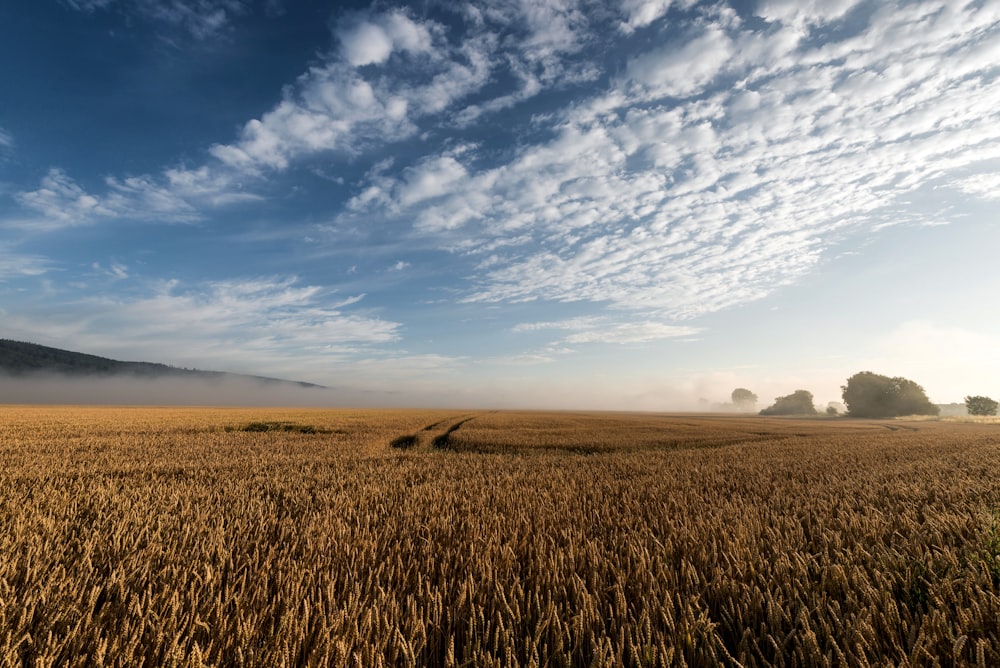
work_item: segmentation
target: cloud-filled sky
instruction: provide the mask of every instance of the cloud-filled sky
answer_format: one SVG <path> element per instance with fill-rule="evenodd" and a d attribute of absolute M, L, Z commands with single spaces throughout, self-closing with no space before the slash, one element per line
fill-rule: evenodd
<path fill-rule="evenodd" d="M 986 0 L 620 0 L 513 0 L 333 2 L 276 0 L 44 0 L 0 5 L 0 222 L 0 336 L 114 357 L 288 378 L 391 395 L 399 403 L 670 409 L 727 400 L 733 387 L 749 387 L 767 404 L 775 396 L 809 388 L 819 403 L 839 399 L 839 384 L 860 369 L 913 378 L 938 402 L 960 401 L 965 394 L 1000 394 L 1000 215 L 1000 4 Z"/>

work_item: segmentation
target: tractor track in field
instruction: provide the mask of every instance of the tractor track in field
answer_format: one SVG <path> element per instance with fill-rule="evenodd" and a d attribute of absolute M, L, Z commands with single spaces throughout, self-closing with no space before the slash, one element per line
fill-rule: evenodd
<path fill-rule="evenodd" d="M 479 416 L 481 414 L 473 414 L 449 418 L 432 423 L 413 433 L 405 434 L 395 437 L 388 445 L 393 448 L 408 450 L 414 449 L 423 450 L 450 450 L 450 436 L 463 425 Z"/>
<path fill-rule="evenodd" d="M 451 449 L 450 444 L 450 436 L 464 424 L 472 420 L 478 416 L 471 416 L 450 425 L 445 431 L 434 436 L 431 442 L 432 447 L 436 449 Z"/>

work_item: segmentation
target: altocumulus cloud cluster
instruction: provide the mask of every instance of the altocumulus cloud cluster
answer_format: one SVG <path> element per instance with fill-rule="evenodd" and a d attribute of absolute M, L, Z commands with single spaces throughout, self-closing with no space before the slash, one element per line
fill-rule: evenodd
<path fill-rule="evenodd" d="M 89 173 L 84 160 L 14 170 L 34 150 L 17 137 L 24 120 L 0 117 L 0 158 L 8 168 L 0 243 L 0 278 L 9 297 L 3 313 L 6 334 L 85 349 L 274 374 L 304 373 L 319 383 L 346 376 L 405 381 L 509 362 L 555 363 L 599 346 L 680 345 L 705 333 L 705 317 L 763 300 L 804 279 L 831 253 L 888 227 L 940 225 L 968 216 L 961 203 L 995 201 L 1000 187 L 1000 5 L 985 1 L 762 0 L 754 4 L 672 0 L 498 2 L 330 4 L 324 38 L 264 109 L 248 112 L 231 132 L 163 155 L 159 171 Z M 84 26 L 97 20 L 154 32 L 168 42 L 166 57 L 195 59 L 208 42 L 241 47 L 254 17 L 274 26 L 295 20 L 292 6 L 234 0 L 176 0 L 170 3 L 67 0 L 55 10 Z M 176 253 L 173 265 L 143 265 L 148 250 L 137 241 L 104 255 L 76 256 L 52 239 L 107 235 L 139 225 L 184 243 L 216 244 L 203 258 Z M 46 297 L 22 304 L 15 294 L 41 286 Z M 449 343 L 457 333 L 477 338 L 476 348 Z M 462 323 L 489 317 L 495 324 L 483 332 Z"/>

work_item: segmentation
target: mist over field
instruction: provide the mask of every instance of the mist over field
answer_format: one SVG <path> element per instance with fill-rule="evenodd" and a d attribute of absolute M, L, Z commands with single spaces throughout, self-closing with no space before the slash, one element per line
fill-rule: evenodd
<path fill-rule="evenodd" d="M 0 374 L 0 404 L 215 406 L 264 406 L 414 408 L 552 409 L 675 412 L 731 412 L 737 409 L 729 402 L 732 389 L 746 384 L 726 378 L 699 378 L 679 380 L 674 384 L 653 381 L 629 387 L 627 382 L 608 378 L 580 383 L 547 382 L 471 384 L 461 390 L 433 383 L 392 385 L 376 383 L 366 386 L 350 385 L 337 387 L 303 386 L 293 381 L 268 380 L 234 374 L 221 374 L 217 377 L 114 375 L 72 375 L 48 372 L 17 375 Z M 760 392 L 757 410 L 766 406 L 787 384 L 769 382 L 761 387 L 777 389 Z M 826 395 L 817 395 L 816 404 L 821 407 L 827 404 Z"/>
<path fill-rule="evenodd" d="M 199 379 L 178 377 L 144 378 L 136 376 L 73 376 L 50 373 L 40 373 L 27 376 L 0 375 L 0 403 L 17 404 L 97 404 L 120 405 L 178 405 L 291 406 L 320 407 L 338 404 L 353 405 L 348 394 L 335 389 L 302 387 L 293 384 L 234 377 L 214 379 Z"/>
<path fill-rule="evenodd" d="M 111 376 L 83 376 L 52 373 L 38 373 L 25 376 L 0 375 L 0 404 L 236 406 L 366 407 L 442 407 L 479 406 L 489 408 L 520 407 L 569 408 L 587 404 L 584 394 L 561 393 L 554 397 L 549 389 L 516 392 L 485 388 L 462 392 L 429 388 L 408 390 L 306 387 L 285 383 L 230 376 L 216 379 L 177 377 L 147 378 L 129 375 Z M 695 410 L 698 405 L 694 399 L 684 402 L 675 400 L 669 407 L 648 398 L 643 401 L 622 400 L 614 406 L 621 409 L 636 408 L 667 410 Z M 591 399 L 594 406 L 606 406 L 606 401 Z"/>

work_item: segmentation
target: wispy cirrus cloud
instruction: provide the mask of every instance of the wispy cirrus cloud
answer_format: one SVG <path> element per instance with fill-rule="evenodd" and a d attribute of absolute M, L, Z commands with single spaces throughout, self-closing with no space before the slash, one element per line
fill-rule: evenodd
<path fill-rule="evenodd" d="M 414 136 L 423 122 L 438 122 L 435 118 L 487 83 L 497 60 L 495 34 L 473 30 L 464 40 L 454 43 L 448 39 L 443 26 L 433 21 L 412 18 L 405 10 L 354 12 L 342 18 L 332 29 L 339 48 L 287 87 L 280 102 L 268 112 L 245 123 L 236 141 L 209 146 L 207 162 L 197 167 L 167 167 L 160 174 L 106 177 L 103 192 L 86 190 L 64 169 L 52 167 L 36 189 L 22 192 L 16 198 L 23 206 L 42 215 L 42 219 L 22 218 L 16 224 L 49 230 L 103 219 L 140 218 L 168 222 L 198 221 L 214 208 L 261 198 L 254 188 L 261 187 L 271 173 L 285 170 L 299 160 L 325 152 L 354 156 L 364 148 Z M 77 8 L 91 10 L 107 6 L 112 2 L 88 3 L 80 0 Z"/>
<path fill-rule="evenodd" d="M 625 344 L 647 343 L 660 340 L 691 337 L 700 333 L 702 329 L 698 327 L 672 324 L 642 319 L 626 322 L 621 322 L 606 316 L 585 316 L 557 321 L 547 321 L 516 324 L 511 330 L 516 333 L 543 331 L 567 331 L 572 332 L 550 345 L 550 351 L 557 350 L 559 345 L 572 345 L 598 343 Z"/>
<path fill-rule="evenodd" d="M 129 297 L 84 297 L 63 303 L 61 309 L 34 313 L 9 314 L 4 320 L 8 335 L 112 356 L 163 361 L 186 366 L 241 371 L 252 359 L 254 367 L 278 372 L 292 368 L 307 373 L 320 371 L 329 378 L 336 364 L 369 356 L 380 347 L 398 341 L 400 324 L 365 313 L 345 310 L 361 301 L 362 296 L 340 297 L 319 286 L 301 284 L 296 277 L 270 277 L 187 285 L 175 280 L 160 282 Z M 117 333 L 112 341 L 106 337 L 106 331 Z M 117 274 L 115 264 L 109 271 Z"/>
<path fill-rule="evenodd" d="M 993 200 L 1000 199 L 1000 173 L 994 172 L 984 173 L 962 178 L 952 181 L 949 185 L 968 195 L 981 198 L 985 200 Z"/>
<path fill-rule="evenodd" d="M 114 280 L 123 280 L 129 278 L 129 269 L 127 265 L 119 262 L 113 262 L 109 265 L 105 266 L 98 262 L 94 262 L 91 266 L 97 272 Z"/>
<path fill-rule="evenodd" d="M 403 8 L 358 10 L 339 17 L 332 30 L 337 47 L 330 58 L 304 73 L 271 111 L 246 123 L 237 141 L 213 146 L 210 153 L 227 165 L 243 170 L 284 169 L 297 159 L 323 151 L 356 152 L 368 144 L 398 141 L 441 122 L 440 114 L 452 114 L 459 123 L 509 107 L 546 88 L 594 77 L 594 66 L 574 67 L 562 57 L 579 53 L 594 40 L 587 15 L 578 1 L 547 0 L 529 3 L 516 1 L 466 4 L 452 18 L 459 22 L 448 27 L 431 19 L 419 18 Z M 482 90 L 502 68 L 517 76 L 516 88 L 482 97 Z"/>
<path fill-rule="evenodd" d="M 568 344 L 599 343 L 627 344 L 646 343 L 659 340 L 690 337 L 702 332 L 701 328 L 688 326 L 682 326 L 656 322 L 635 322 L 618 324 L 574 333 L 566 337 L 564 341 Z"/>
<path fill-rule="evenodd" d="M 400 8 L 356 10 L 337 18 L 331 30 L 336 48 L 284 90 L 280 102 L 264 114 L 245 123 L 234 141 L 208 146 L 208 161 L 197 167 L 168 167 L 158 174 L 106 177 L 104 191 L 86 190 L 64 169 L 53 167 L 35 190 L 20 192 L 17 201 L 43 217 L 21 219 L 18 225 L 51 230 L 105 219 L 138 218 L 164 222 L 189 222 L 201 219 L 214 208 L 261 198 L 257 189 L 272 175 L 319 153 L 353 157 L 366 149 L 406 139 L 436 128 L 449 117 L 459 125 L 514 105 L 550 86 L 561 86 L 593 76 L 593 66 L 571 67 L 561 57 L 579 53 L 589 40 L 588 18 L 575 2 L 552 0 L 539 3 L 508 2 L 466 6 L 459 14 L 458 38 L 442 24 Z M 248 4 L 237 0 L 176 1 L 163 4 L 141 2 L 130 10 L 190 29 L 198 35 L 220 28 L 228 18 L 248 10 Z M 482 92 L 501 67 L 517 74 L 514 87 L 484 97 Z M 92 12 L 117 6 L 116 0 L 71 0 L 71 7 Z"/>
<path fill-rule="evenodd" d="M 685 39 L 635 54 L 606 89 L 543 122 L 550 138 L 518 149 L 508 162 L 482 167 L 478 150 L 428 155 L 396 176 L 378 175 L 349 215 L 413 221 L 415 231 L 474 261 L 466 302 L 585 301 L 660 313 L 666 321 L 693 317 L 758 299 L 801 278 L 838 239 L 904 220 L 939 219 L 940 212 L 901 211 L 901 198 L 959 171 L 987 183 L 989 176 L 974 174 L 1000 155 L 999 9 L 980 3 L 867 3 L 868 12 L 853 12 L 859 2 L 766 3 L 759 12 L 769 27 L 752 28 L 716 7 L 691 20 Z M 831 40 L 828 29 L 849 15 L 856 23 Z"/>
<path fill-rule="evenodd" d="M 571 318 L 555 321 L 544 321 L 519 323 L 510 329 L 516 333 L 555 330 L 590 330 L 598 327 L 605 321 L 601 316 L 582 316 L 581 317 Z"/>
<path fill-rule="evenodd" d="M 812 26 L 821 25 L 841 18 L 853 8 L 861 3 L 861 0 L 764 0 L 758 4 L 756 11 L 758 15 L 767 20 L 781 22 L 787 24 Z"/>
<path fill-rule="evenodd" d="M 143 176 L 119 178 L 107 177 L 104 181 L 105 190 L 100 193 L 89 192 L 62 169 L 51 168 L 36 190 L 19 192 L 14 198 L 25 208 L 37 215 L 6 221 L 6 226 L 42 231 L 89 224 L 99 221 L 126 219 L 156 222 L 189 223 L 201 220 L 206 207 L 215 207 L 239 202 L 258 201 L 260 196 L 246 191 L 234 184 L 229 176 L 203 167 L 197 170 L 168 169 L 161 178 Z"/>
<path fill-rule="evenodd" d="M 621 9 L 624 15 L 621 20 L 619 26 L 622 31 L 628 33 L 651 24 L 666 14 L 671 4 L 671 0 L 622 0 Z"/>
<path fill-rule="evenodd" d="M 53 168 L 36 188 L 16 198 L 51 228 L 108 219 L 141 218 L 165 222 L 199 221 L 210 209 L 259 198 L 252 187 L 316 155 L 357 156 L 367 149 L 420 136 L 441 136 L 443 124 L 467 127 L 547 89 L 585 80 L 603 82 L 577 102 L 531 119 L 532 138 L 488 160 L 482 145 L 454 140 L 438 151 L 372 169 L 334 221 L 342 225 L 412 226 L 413 235 L 465 262 L 463 302 L 583 301 L 654 315 L 658 323 L 670 323 L 753 301 L 801 278 L 844 236 L 925 216 L 940 221 L 939 212 L 903 212 L 894 205 L 901 196 L 941 183 L 985 199 L 994 191 L 991 173 L 977 173 L 1000 155 L 1000 11 L 987 3 L 875 3 L 853 0 L 760 3 L 756 13 L 765 24 L 744 22 L 722 5 L 707 6 L 652 0 L 628 2 L 610 10 L 567 0 L 467 4 L 445 25 L 408 9 L 378 8 L 347 13 L 332 23 L 333 51 L 289 85 L 274 108 L 245 124 L 233 141 L 212 145 L 204 165 L 135 177 L 107 177 L 101 193 L 85 189 L 64 171 Z M 608 17 L 618 22 L 618 65 L 596 58 L 595 26 Z M 618 322 L 620 340 L 674 331 Z M 632 41 L 641 30 L 661 30 L 669 23 L 677 38 L 664 42 Z M 577 343 L 601 338 L 580 332 Z M 511 76 L 497 86 L 498 71 Z"/>
<path fill-rule="evenodd" d="M 0 281 L 15 278 L 39 276 L 48 272 L 51 268 L 52 263 L 49 259 L 41 255 L 21 253 L 13 249 L 10 245 L 0 242 Z"/>
<path fill-rule="evenodd" d="M 208 39 L 216 36 L 230 25 L 233 18 L 246 13 L 254 2 L 245 0 L 63 0 L 64 4 L 79 11 L 91 12 L 114 9 L 131 13 L 149 21 L 185 31 L 198 40 Z"/>
<path fill-rule="evenodd" d="M 38 190 L 19 193 L 16 198 L 22 205 L 39 213 L 54 226 L 67 226 L 79 224 L 89 221 L 96 215 L 107 215 L 113 213 L 107 207 L 103 206 L 100 199 L 88 193 L 62 170 L 52 168 L 43 179 Z"/>

